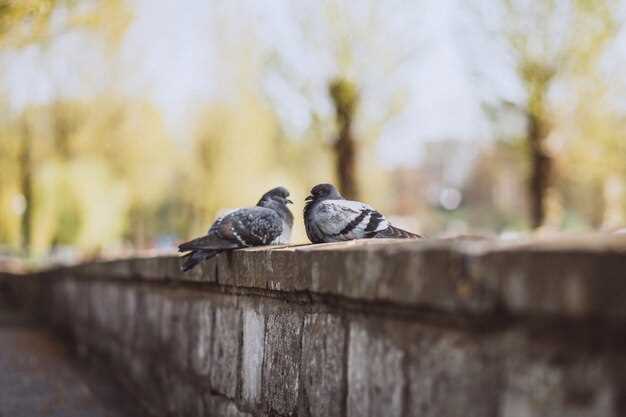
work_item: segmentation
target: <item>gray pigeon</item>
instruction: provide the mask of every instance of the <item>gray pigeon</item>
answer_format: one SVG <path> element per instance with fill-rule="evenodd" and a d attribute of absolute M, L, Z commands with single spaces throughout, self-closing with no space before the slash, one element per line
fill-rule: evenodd
<path fill-rule="evenodd" d="M 395 227 L 386 220 L 383 215 L 370 206 L 363 203 L 344 199 L 332 184 L 318 184 L 311 190 L 311 194 L 305 199 L 306 203 L 304 210 L 304 221 L 307 235 L 312 243 L 334 242 L 368 238 L 402 238 L 409 239 L 420 238 L 420 236 Z"/>
<path fill-rule="evenodd" d="M 277 187 L 264 194 L 255 207 L 237 209 L 217 219 L 210 228 L 207 235 L 200 237 L 179 245 L 179 252 L 189 252 L 182 257 L 183 262 L 180 268 L 184 271 L 189 271 L 199 263 L 216 255 L 221 252 L 244 247 L 285 244 L 289 243 L 293 222 L 293 216 L 287 206 L 293 202 L 287 198 L 290 194 L 285 187 Z"/>

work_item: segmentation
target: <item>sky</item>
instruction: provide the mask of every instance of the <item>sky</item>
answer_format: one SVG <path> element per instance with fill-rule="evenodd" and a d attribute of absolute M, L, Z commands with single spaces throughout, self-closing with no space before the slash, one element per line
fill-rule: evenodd
<path fill-rule="evenodd" d="M 452 139 L 479 143 L 492 138 L 492 130 L 480 106 L 491 100 L 524 101 L 524 93 L 505 49 L 477 27 L 479 23 L 462 0 L 422 0 L 415 2 L 389 0 L 376 9 L 361 6 L 378 2 L 339 2 L 334 15 L 342 17 L 333 21 L 318 1 L 277 1 L 128 0 L 134 17 L 116 52 L 106 48 L 101 37 L 82 31 L 67 31 L 44 47 L 31 47 L 1 54 L 3 85 L 13 111 L 19 111 L 30 103 L 45 103 L 57 97 L 77 97 L 94 95 L 108 89 L 131 96 L 147 97 L 158 106 L 174 136 L 183 139 L 188 134 L 197 110 L 204 104 L 229 98 L 242 86 L 234 68 L 249 65 L 258 72 L 260 93 L 276 110 L 286 131 L 296 137 L 301 136 L 310 125 L 312 113 L 328 118 L 333 112 L 324 87 L 335 74 L 344 74 L 355 80 L 362 89 L 358 128 L 366 129 L 379 123 L 383 125 L 377 150 L 380 161 L 390 166 L 414 163 L 422 158 L 423 142 Z M 350 59 L 347 64 L 341 62 L 341 45 L 348 44 Z M 236 61 L 232 51 L 246 50 L 246 61 Z M 390 114 L 380 111 L 401 102 L 400 111 Z"/>

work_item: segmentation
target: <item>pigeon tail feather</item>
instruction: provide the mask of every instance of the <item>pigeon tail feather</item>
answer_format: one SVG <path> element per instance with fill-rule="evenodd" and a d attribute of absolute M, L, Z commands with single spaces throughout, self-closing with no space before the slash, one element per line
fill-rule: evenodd
<path fill-rule="evenodd" d="M 375 234 L 373 238 L 388 238 L 409 239 L 413 239 L 422 238 L 422 236 L 417 234 L 412 233 L 394 226 L 390 225 L 389 227 Z"/>
<path fill-rule="evenodd" d="M 211 236 L 203 236 L 181 244 L 178 247 L 179 252 L 183 252 L 197 250 L 209 250 L 232 249 L 240 246 L 232 242 L 227 241 L 214 238 Z"/>
<path fill-rule="evenodd" d="M 196 266 L 201 262 L 205 260 L 209 259 L 221 252 L 216 250 L 208 251 L 196 250 L 198 251 L 193 251 L 181 257 L 182 261 L 181 266 L 181 271 L 186 272 L 192 269 Z"/>

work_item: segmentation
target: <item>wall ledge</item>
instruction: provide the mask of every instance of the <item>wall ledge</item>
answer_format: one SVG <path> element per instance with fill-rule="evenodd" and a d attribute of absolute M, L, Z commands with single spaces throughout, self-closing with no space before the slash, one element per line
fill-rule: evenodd
<path fill-rule="evenodd" d="M 583 237 L 511 242 L 485 240 L 429 240 L 411 241 L 385 240 L 365 240 L 331 244 L 252 248 L 222 254 L 187 273 L 180 272 L 178 255 L 109 260 L 46 271 L 84 278 L 135 279 L 155 281 L 207 283 L 230 287 L 329 295 L 364 301 L 375 301 L 452 313 L 459 312 L 477 315 L 500 313 L 555 316 L 570 319 L 597 319 L 626 321 L 626 236 L 587 236 Z"/>

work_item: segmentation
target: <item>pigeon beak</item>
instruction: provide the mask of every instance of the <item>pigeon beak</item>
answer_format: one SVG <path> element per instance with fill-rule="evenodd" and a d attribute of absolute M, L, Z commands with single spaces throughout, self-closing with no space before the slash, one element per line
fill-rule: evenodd
<path fill-rule="evenodd" d="M 289 200 L 291 199 L 286 199 L 286 204 L 293 204 L 293 201 Z"/>

